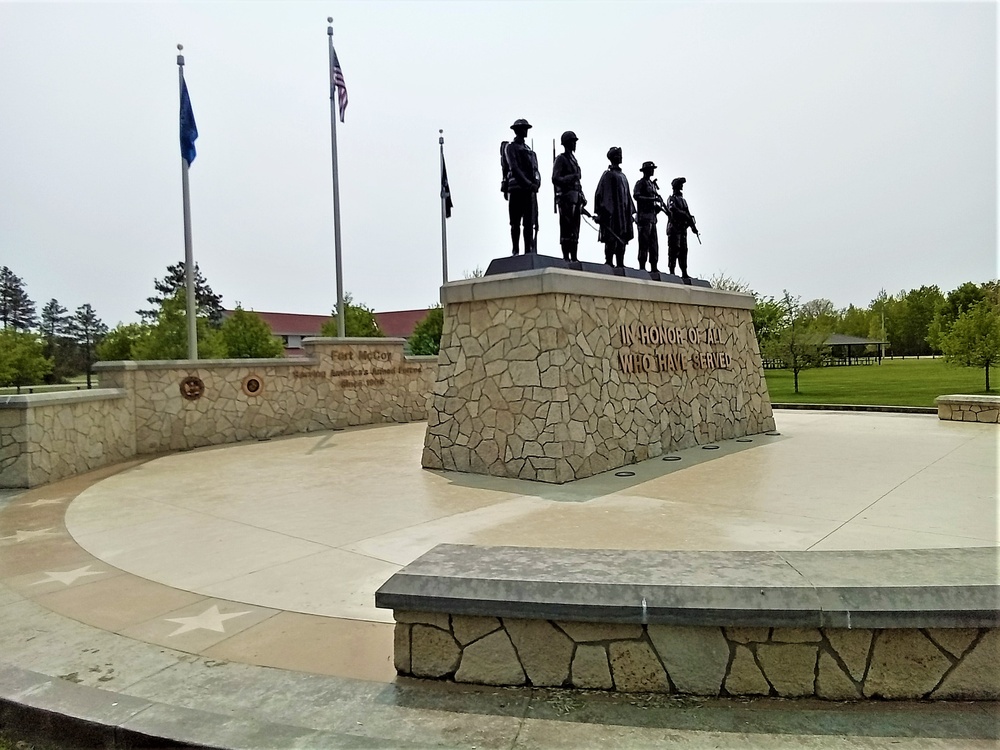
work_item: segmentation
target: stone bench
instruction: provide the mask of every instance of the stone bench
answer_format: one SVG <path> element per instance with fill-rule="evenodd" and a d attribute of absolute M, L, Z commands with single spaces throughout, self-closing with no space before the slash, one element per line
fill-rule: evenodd
<path fill-rule="evenodd" d="M 1000 396 L 978 395 L 944 395 L 935 399 L 939 419 L 947 421 L 960 421 L 990 423 L 1000 423 Z"/>
<path fill-rule="evenodd" d="M 730 696 L 762 695 L 835 699 L 1000 699 L 1000 600 L 1000 555 L 996 548 L 826 552 L 714 552 L 591 550 L 440 545 L 392 576 L 376 593 L 376 607 L 395 610 L 395 667 L 400 675 L 493 685 L 526 685 Z"/>

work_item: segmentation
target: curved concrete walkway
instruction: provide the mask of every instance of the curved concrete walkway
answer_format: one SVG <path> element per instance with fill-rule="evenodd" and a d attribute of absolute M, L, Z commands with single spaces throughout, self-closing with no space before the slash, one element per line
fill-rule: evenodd
<path fill-rule="evenodd" d="M 0 696 L 11 706 L 36 704 L 129 732 L 227 746 L 424 746 L 531 747 L 659 744 L 669 739 L 688 747 L 881 747 L 972 747 L 996 746 L 996 707 L 987 704 L 842 706 L 762 700 L 747 703 L 619 697 L 540 690 L 484 690 L 397 680 L 391 667 L 392 619 L 372 606 L 373 591 L 396 570 L 440 542 L 643 549 L 853 549 L 997 545 L 997 427 L 940 421 L 927 416 L 789 411 L 776 416 L 781 434 L 687 450 L 668 457 L 560 487 L 419 469 L 423 424 L 362 428 L 180 453 L 112 468 L 20 494 L 0 508 L 0 663 Z"/>

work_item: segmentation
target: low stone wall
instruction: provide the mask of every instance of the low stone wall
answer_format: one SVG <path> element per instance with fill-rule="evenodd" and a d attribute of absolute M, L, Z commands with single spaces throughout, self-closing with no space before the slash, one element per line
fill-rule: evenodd
<path fill-rule="evenodd" d="M 865 698 L 906 699 L 1000 699 L 1000 629 L 859 629 L 728 627 L 695 627 L 535 620 L 398 612 L 393 660 L 399 674 L 459 682 L 503 686 L 533 685 L 629 692 L 681 693 L 702 696 L 764 696 L 850 700 Z"/>
<path fill-rule="evenodd" d="M 475 684 L 551 686 L 631 692 L 641 691 L 716 696 L 815 697 L 825 699 L 1000 699 L 1000 593 L 998 548 L 825 552 L 715 552 L 558 549 L 440 545 L 395 574 L 376 593 L 376 606 L 395 611 L 394 663 L 399 674 Z"/>
<path fill-rule="evenodd" d="M 102 388 L 89 391 L 0 397 L 0 487 L 31 487 L 142 454 L 163 452 L 349 426 L 424 420 L 437 366 L 437 357 L 405 357 L 403 339 L 315 339 L 303 342 L 309 358 L 285 359 L 130 362 L 105 362 L 95 365 Z"/>
<path fill-rule="evenodd" d="M 436 368 L 436 357 L 404 357 L 404 339 L 334 339 L 312 338 L 302 342 L 309 358 L 247 360 L 122 362 L 99 363 L 101 383 L 126 389 L 134 405 L 137 452 L 141 454 L 198 447 L 357 425 L 421 420 L 426 418 L 427 402 Z M 196 398 L 184 397 L 180 385 L 193 378 L 201 384 L 201 395 Z"/>
<path fill-rule="evenodd" d="M 97 389 L 88 391 L 0 396 L 0 488 L 29 487 L 47 483 L 129 458 L 135 454 L 134 421 L 126 391 L 120 389 Z"/>
<path fill-rule="evenodd" d="M 970 395 L 943 395 L 934 400 L 937 407 L 939 420 L 947 421 L 960 421 L 990 423 L 1000 423 L 1000 396 Z"/>

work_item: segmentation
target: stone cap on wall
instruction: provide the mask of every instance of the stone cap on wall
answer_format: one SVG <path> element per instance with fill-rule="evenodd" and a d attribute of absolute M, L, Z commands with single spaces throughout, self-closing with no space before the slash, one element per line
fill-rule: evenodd
<path fill-rule="evenodd" d="M 307 337 L 302 340 L 303 344 L 309 343 L 314 344 L 364 345 L 367 346 L 378 344 L 390 344 L 396 346 L 401 346 L 405 345 L 406 339 L 397 337 L 347 337 L 343 338 L 335 337 Z"/>
<path fill-rule="evenodd" d="M 375 606 L 392 610 L 571 621 L 685 625 L 855 628 L 994 627 L 1000 624 L 1000 549 L 993 547 L 913 550 L 772 552 L 764 551 L 684 551 L 588 550 L 460 545 L 439 545 L 392 576 L 375 594 Z"/>
<path fill-rule="evenodd" d="M 753 309 L 755 301 L 752 295 L 727 291 L 656 282 L 651 280 L 599 275 L 570 269 L 545 268 L 533 270 L 450 282 L 441 287 L 441 303 L 445 304 L 544 294 L 565 294 L 633 300 L 641 300 L 742 309 Z"/>
<path fill-rule="evenodd" d="M 98 388 L 93 389 L 74 391 L 62 391 L 32 394 L 21 394 L 0 396 L 0 409 L 25 409 L 95 401 L 121 399 L 126 397 L 127 393 L 126 389 L 110 388 Z"/>
<path fill-rule="evenodd" d="M 154 360 L 132 361 L 105 361 L 94 363 L 93 370 L 98 371 L 171 369 L 181 369 L 249 367 L 274 366 L 278 367 L 287 366 L 300 366 L 318 365 L 320 360 L 310 357 L 280 357 L 278 358 L 214 359 L 194 360 Z"/>
<path fill-rule="evenodd" d="M 935 399 L 935 404 L 948 404 L 953 403 L 995 405 L 1000 404 L 1000 395 L 972 395 L 952 394 L 950 395 L 944 395 L 940 396 Z"/>

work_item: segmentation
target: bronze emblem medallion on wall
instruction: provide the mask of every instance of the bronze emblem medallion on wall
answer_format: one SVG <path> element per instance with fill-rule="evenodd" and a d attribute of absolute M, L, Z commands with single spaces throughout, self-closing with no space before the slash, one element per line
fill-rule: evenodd
<path fill-rule="evenodd" d="M 200 398 L 205 393 L 205 386 L 203 381 L 199 378 L 195 376 L 188 376 L 181 381 L 180 386 L 180 393 L 184 398 L 192 401 Z"/>
<path fill-rule="evenodd" d="M 242 388 L 245 394 L 249 396 L 261 396 L 264 388 L 263 381 L 259 376 L 251 374 L 244 378 L 242 382 Z"/>

